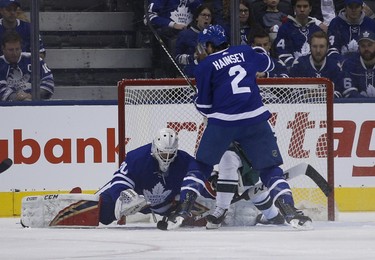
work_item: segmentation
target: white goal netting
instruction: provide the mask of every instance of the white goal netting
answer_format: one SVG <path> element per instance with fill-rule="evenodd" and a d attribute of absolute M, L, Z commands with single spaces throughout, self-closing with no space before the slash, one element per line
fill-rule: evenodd
<path fill-rule="evenodd" d="M 327 79 L 268 79 L 258 81 L 264 102 L 273 115 L 269 121 L 273 128 L 284 160 L 282 167 L 285 170 L 301 163 L 306 163 L 312 166 L 333 188 L 332 147 L 332 136 L 333 86 Z M 167 127 L 175 129 L 179 135 L 179 148 L 194 156 L 197 147 L 204 128 L 203 118 L 197 111 L 192 102 L 193 90 L 181 79 L 165 79 L 163 80 L 124 80 L 119 83 L 119 148 L 120 162 L 124 159 L 125 153 L 147 143 L 151 142 L 156 132 L 161 128 Z M 334 220 L 333 194 L 327 197 L 308 176 L 300 176 L 289 181 L 292 188 L 297 208 L 301 209 L 314 220 Z"/>

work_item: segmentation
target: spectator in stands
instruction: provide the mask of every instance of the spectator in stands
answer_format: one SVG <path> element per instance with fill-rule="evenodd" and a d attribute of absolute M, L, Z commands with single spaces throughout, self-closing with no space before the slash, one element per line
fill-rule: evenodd
<path fill-rule="evenodd" d="M 31 52 L 31 24 L 22 20 L 17 19 L 17 11 L 20 6 L 19 0 L 0 0 L 0 13 L 2 17 L 0 20 L 0 41 L 4 33 L 8 30 L 12 30 L 16 31 L 20 36 L 21 34 L 23 44 L 22 45 L 22 51 L 27 52 Z M 40 54 L 41 58 L 44 58 L 46 52 L 42 41 L 39 35 Z"/>
<path fill-rule="evenodd" d="M 198 35 L 200 31 L 201 31 L 209 25 L 212 24 L 212 13 L 211 9 L 208 5 L 202 4 L 204 5 L 199 6 L 195 12 L 193 17 L 193 21 L 189 25 L 187 30 L 184 30 L 179 33 L 176 43 L 176 61 L 184 71 L 188 77 L 194 77 L 193 73 L 196 65 L 197 64 L 195 55 L 197 43 Z"/>
<path fill-rule="evenodd" d="M 292 0 L 291 2 L 295 13 L 295 17 L 289 16 L 287 21 L 281 26 L 277 34 L 274 44 L 276 47 L 276 51 L 280 59 L 285 63 L 287 67 L 290 67 L 295 59 L 301 56 L 306 55 L 310 53 L 310 48 L 308 42 L 309 37 L 315 32 L 321 30 L 319 26 L 316 24 L 316 20 L 309 16 L 312 6 L 312 0 Z"/>
<path fill-rule="evenodd" d="M 272 46 L 270 37 L 268 33 L 264 30 L 259 30 L 255 32 L 254 31 L 252 46 L 255 47 L 261 47 L 267 51 L 268 55 L 273 59 L 275 66 L 275 67 L 272 71 L 264 72 L 257 72 L 256 77 L 261 78 L 284 77 L 285 78 L 289 77 L 287 69 L 284 63 L 279 59 L 271 54 L 271 46 Z"/>
<path fill-rule="evenodd" d="M 331 57 L 327 56 L 329 46 L 329 42 L 327 34 L 323 31 L 315 31 L 311 36 L 309 40 L 311 54 L 304 56 L 302 56 L 295 60 L 289 72 L 289 76 L 294 77 L 304 77 L 319 78 L 324 77 L 330 79 L 335 85 L 336 90 L 334 95 L 337 97 L 341 97 L 340 91 L 342 86 L 342 73 L 340 63 L 335 59 Z"/>
<path fill-rule="evenodd" d="M 375 97 L 375 33 L 372 31 L 364 31 L 360 34 L 358 43 L 359 45 L 359 53 L 357 53 L 346 60 L 343 65 L 343 70 L 345 74 L 344 79 L 344 87 L 342 93 L 343 97 Z"/>
<path fill-rule="evenodd" d="M 0 58 L 0 101 L 26 101 L 32 99 L 31 76 L 31 54 L 23 52 L 21 47 L 22 39 L 18 33 L 14 31 L 8 31 L 3 35 L 1 45 L 2 52 L 4 53 Z M 42 59 L 40 59 L 40 99 L 48 99 L 54 94 L 54 80 L 51 71 Z"/>
<path fill-rule="evenodd" d="M 261 29 L 261 25 L 255 22 L 251 8 L 249 3 L 245 0 L 240 0 L 239 12 L 240 32 L 240 44 L 245 45 L 250 44 L 252 40 L 252 33 L 257 30 Z M 230 12 L 231 8 L 230 4 L 230 0 L 223 0 L 222 3 L 223 8 L 222 9 L 222 16 L 217 20 L 215 20 L 217 24 L 220 24 L 225 30 L 227 35 L 231 35 Z"/>
<path fill-rule="evenodd" d="M 146 25 L 149 21 L 165 44 L 173 57 L 175 56 L 174 49 L 175 51 L 175 43 L 179 32 L 186 29 L 188 25 L 192 22 L 194 11 L 204 2 L 200 0 L 180 1 L 158 0 L 149 0 L 149 4 L 145 19 Z M 153 66 L 155 70 L 155 77 L 175 77 L 177 72 L 173 65 L 161 47 L 159 41 L 154 40 L 152 43 L 153 55 Z"/>
<path fill-rule="evenodd" d="M 268 33 L 277 33 L 279 28 L 282 24 L 283 21 L 287 18 L 287 14 L 281 11 L 278 6 L 279 6 L 280 0 L 264 0 L 265 5 L 261 12 L 257 14 L 258 19 L 260 19 L 256 21 L 259 22 Z"/>
<path fill-rule="evenodd" d="M 329 25 L 332 19 L 335 18 L 339 11 L 345 7 L 344 2 L 344 0 L 321 0 L 317 1 L 313 1 L 312 6 L 312 10 L 310 14 L 310 16 L 317 18 L 319 21 L 323 21 L 319 25 L 323 31 L 327 32 L 328 28 Z"/>
<path fill-rule="evenodd" d="M 330 47 L 330 55 L 331 55 L 337 58 L 341 58 L 345 59 L 352 53 L 358 53 L 358 40 L 361 34 L 365 31 L 374 30 L 375 26 L 375 21 L 370 18 L 365 16 L 363 9 L 363 0 L 345 0 L 345 8 L 339 13 L 337 17 L 332 20 L 329 26 L 328 31 L 331 46 Z M 341 53 L 342 57 L 336 55 Z"/>
<path fill-rule="evenodd" d="M 375 1 L 373 0 L 367 0 L 367 1 L 365 0 L 364 2 L 363 9 L 366 15 L 367 16 L 372 19 L 375 19 Z"/>

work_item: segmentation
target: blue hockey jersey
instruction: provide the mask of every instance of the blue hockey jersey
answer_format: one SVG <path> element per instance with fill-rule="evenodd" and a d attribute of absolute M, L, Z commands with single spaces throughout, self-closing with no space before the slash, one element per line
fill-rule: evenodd
<path fill-rule="evenodd" d="M 17 19 L 17 27 L 16 25 L 15 30 L 22 38 L 22 51 L 25 52 L 31 52 L 31 27 L 30 23 Z M 2 39 L 3 35 L 7 29 L 3 26 L 3 20 L 1 17 L 0 22 L 0 39 Z M 39 45 L 40 53 L 42 53 L 46 51 L 43 43 L 40 36 L 39 37 Z M 2 55 L 3 54 L 1 48 L 0 51 L 0 55 Z"/>
<path fill-rule="evenodd" d="M 285 64 L 289 68 L 292 64 L 294 59 L 307 54 L 310 53 L 310 47 L 308 43 L 308 39 L 313 33 L 317 31 L 321 31 L 320 27 L 315 24 L 315 20 L 310 17 L 308 23 L 304 26 L 299 23 L 294 17 L 288 16 L 288 21 L 280 27 L 274 42 L 275 48 L 276 46 L 276 51 L 280 58 Z"/>
<path fill-rule="evenodd" d="M 342 92 L 344 97 L 375 97 L 375 65 L 371 68 L 367 68 L 359 54 L 359 53 L 350 56 L 343 64 L 343 70 L 345 74 L 343 79 L 344 81 L 343 85 L 344 87 Z"/>
<path fill-rule="evenodd" d="M 302 56 L 295 60 L 289 72 L 289 77 L 303 77 L 320 78 L 324 77 L 330 79 L 335 85 L 335 96 L 340 98 L 342 90 L 342 80 L 343 76 L 342 67 L 340 63 L 335 59 L 331 57 L 326 57 L 324 61 L 322 66 L 318 69 L 314 64 L 311 54 L 307 56 Z"/>
<path fill-rule="evenodd" d="M 213 124 L 225 126 L 237 126 L 253 124 L 266 120 L 270 117 L 270 113 L 266 107 L 264 107 L 259 93 L 259 88 L 256 82 L 256 72 L 264 72 L 272 70 L 274 66 L 272 59 L 265 53 L 259 53 L 253 50 L 253 48 L 247 45 L 241 45 L 239 46 L 232 46 L 227 49 L 211 54 L 199 63 L 195 70 L 195 76 L 197 84 L 197 95 L 195 102 L 197 109 L 208 118 L 208 122 Z"/>
<path fill-rule="evenodd" d="M 109 194 L 112 199 L 113 207 L 121 191 L 128 189 L 134 189 L 137 193 L 145 196 L 146 200 L 150 202 L 152 211 L 161 215 L 167 212 L 172 206 L 176 196 L 180 194 L 182 200 L 187 191 L 191 190 L 204 197 L 213 198 L 206 192 L 204 182 L 210 175 L 212 171 L 212 167 L 206 166 L 198 162 L 191 156 L 182 150 L 178 150 L 175 160 L 171 163 L 167 172 L 165 173 L 160 172 L 158 163 L 151 153 L 151 143 L 133 150 L 128 153 L 125 160 L 120 167 L 114 174 L 109 188 L 102 193 Z M 150 207 L 141 211 L 143 213 L 150 213 Z"/>
<path fill-rule="evenodd" d="M 347 19 L 345 15 L 345 10 L 342 10 L 330 23 L 328 29 L 328 33 L 330 44 L 330 54 L 337 59 L 343 59 L 338 54 L 345 56 L 347 56 L 351 53 L 358 53 L 358 41 L 361 33 L 367 30 L 371 31 L 375 31 L 375 20 L 365 16 L 363 12 L 358 24 L 351 24 Z"/>
<path fill-rule="evenodd" d="M 4 55 L 0 57 L 0 100 L 4 101 L 8 100 L 9 96 L 17 91 L 22 90 L 27 93 L 31 93 L 31 54 L 22 52 L 19 60 L 16 66 L 9 64 L 4 57 Z M 40 89 L 44 90 L 51 95 L 54 93 L 54 81 L 52 73 L 45 62 L 40 58 Z"/>
<path fill-rule="evenodd" d="M 197 44 L 198 35 L 200 31 L 193 25 L 186 30 L 181 31 L 178 35 L 176 42 L 176 47 L 175 51 L 176 55 L 176 60 L 184 71 L 188 77 L 193 77 L 194 69 L 196 65 L 194 62 L 194 55 Z"/>
<path fill-rule="evenodd" d="M 188 25 L 192 21 L 194 10 L 204 2 L 201 0 L 151 0 L 148 9 L 148 14 L 151 22 L 155 27 L 159 28 L 168 27 L 172 27 L 173 23 L 176 23 Z"/>

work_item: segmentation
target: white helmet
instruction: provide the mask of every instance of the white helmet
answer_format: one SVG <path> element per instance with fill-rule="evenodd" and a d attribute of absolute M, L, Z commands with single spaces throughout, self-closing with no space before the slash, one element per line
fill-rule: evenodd
<path fill-rule="evenodd" d="M 152 154 L 159 164 L 159 167 L 162 172 L 166 172 L 168 169 L 170 164 L 175 158 L 177 154 L 178 146 L 178 138 L 176 133 L 174 130 L 167 128 L 162 128 L 158 133 L 152 142 L 152 146 L 151 150 Z"/>

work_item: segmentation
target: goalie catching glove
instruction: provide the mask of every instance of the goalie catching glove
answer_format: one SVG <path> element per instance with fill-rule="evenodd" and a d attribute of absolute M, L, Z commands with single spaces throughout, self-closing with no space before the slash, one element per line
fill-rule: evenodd
<path fill-rule="evenodd" d="M 116 202 L 115 207 L 114 213 L 117 220 L 120 220 L 122 216 L 126 216 L 135 214 L 141 210 L 146 206 L 150 205 L 150 203 L 146 201 L 146 200 L 143 195 L 138 195 L 135 191 L 131 189 L 128 189 L 121 192 L 119 197 Z"/>

